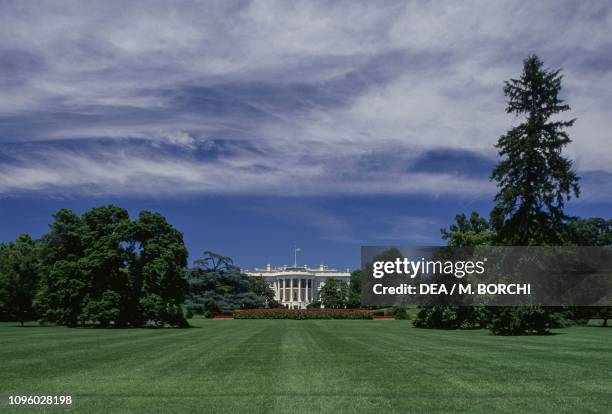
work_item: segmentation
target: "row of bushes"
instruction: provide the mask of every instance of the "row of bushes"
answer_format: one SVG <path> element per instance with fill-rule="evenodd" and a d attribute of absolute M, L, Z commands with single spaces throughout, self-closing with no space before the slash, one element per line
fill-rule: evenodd
<path fill-rule="evenodd" d="M 530 306 L 511 306 L 489 307 L 481 306 L 465 307 L 445 305 L 419 307 L 418 313 L 412 324 L 418 328 L 443 329 L 475 329 L 488 328 L 494 335 L 515 335 L 536 334 L 540 335 L 549 333 L 551 328 L 561 328 L 570 326 L 577 323 L 584 323 L 588 322 L 588 317 L 584 318 L 580 313 L 583 309 L 578 308 L 574 309 L 569 308 Z"/>
<path fill-rule="evenodd" d="M 317 309 L 295 310 L 284 309 L 260 309 L 238 310 L 234 311 L 233 315 L 235 319 L 295 319 L 299 320 L 314 319 L 372 319 L 370 312 L 366 310 L 350 309 Z"/>

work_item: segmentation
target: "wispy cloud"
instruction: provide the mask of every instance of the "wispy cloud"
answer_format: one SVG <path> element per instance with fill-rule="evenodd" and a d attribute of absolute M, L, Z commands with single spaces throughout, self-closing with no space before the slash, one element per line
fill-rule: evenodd
<path fill-rule="evenodd" d="M 593 198 L 607 186 L 596 178 L 612 172 L 609 106 L 612 96 L 612 7 L 604 2 L 424 2 L 354 2 L 218 1 L 172 7 L 163 2 L 129 3 L 109 1 L 94 4 L 3 2 L 0 10 L 0 195 L 24 192 L 140 195 L 190 193 L 315 195 L 320 194 L 415 194 L 490 197 L 494 190 L 487 176 L 440 161 L 438 169 L 422 167 L 432 154 L 461 154 L 465 160 L 494 160 L 493 142 L 516 121 L 505 114 L 501 81 L 519 73 L 522 58 L 538 52 L 551 67 L 564 67 L 567 100 L 578 120 L 571 133 L 574 142 L 568 149 Z"/>

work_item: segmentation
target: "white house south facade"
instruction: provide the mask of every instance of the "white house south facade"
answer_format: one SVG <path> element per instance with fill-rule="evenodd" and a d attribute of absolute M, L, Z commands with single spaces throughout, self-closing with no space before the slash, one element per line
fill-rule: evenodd
<path fill-rule="evenodd" d="M 317 268 L 310 268 L 305 265 L 302 267 L 272 267 L 269 265 L 264 269 L 258 269 L 243 271 L 249 276 L 256 277 L 261 276 L 269 283 L 275 293 L 275 300 L 291 309 L 305 309 L 308 304 L 315 301 L 319 301 L 320 291 L 325 282 L 330 279 L 337 279 L 348 284 L 350 280 L 350 272 L 331 269 L 327 266 L 321 265 Z"/>

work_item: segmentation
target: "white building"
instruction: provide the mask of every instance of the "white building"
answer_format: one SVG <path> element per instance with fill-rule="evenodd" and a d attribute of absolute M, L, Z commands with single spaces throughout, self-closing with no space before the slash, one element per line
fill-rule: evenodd
<path fill-rule="evenodd" d="M 350 274 L 349 270 L 343 271 L 327 268 L 329 267 L 321 264 L 319 268 L 310 268 L 305 265 L 302 267 L 288 267 L 286 266 L 273 268 L 269 265 L 264 269 L 257 269 L 243 272 L 252 277 L 262 276 L 268 282 L 275 292 L 275 299 L 282 304 L 287 306 L 291 309 L 305 309 L 309 303 L 320 300 L 319 295 L 321 288 L 328 279 L 338 279 L 348 284 L 350 280 Z"/>

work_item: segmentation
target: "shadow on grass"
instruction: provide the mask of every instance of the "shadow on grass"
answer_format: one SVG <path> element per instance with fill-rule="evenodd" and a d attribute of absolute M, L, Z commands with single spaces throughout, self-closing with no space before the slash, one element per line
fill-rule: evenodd
<path fill-rule="evenodd" d="M 190 325 L 184 326 L 169 326 L 159 327 L 137 326 L 103 326 L 90 324 L 84 325 L 71 326 L 48 323 L 41 324 L 36 322 L 31 322 L 23 325 L 23 326 L 18 323 L 14 324 L 6 324 L 5 327 L 12 328 L 52 328 L 63 327 L 72 329 L 95 330 L 124 330 L 135 329 L 158 330 L 172 330 L 195 329 L 202 328 L 199 326 Z"/>
<path fill-rule="evenodd" d="M 537 334 L 539 333 L 535 333 L 513 334 L 496 334 L 490 333 L 490 336 L 497 337 L 509 338 L 512 337 L 552 337 L 562 335 L 566 335 L 569 333 L 567 332 L 546 332 L 548 333 Z"/>

